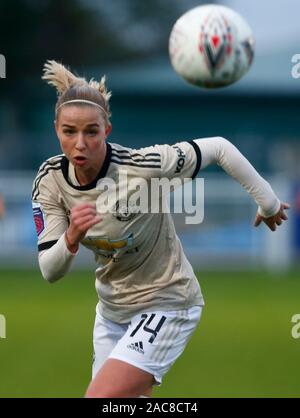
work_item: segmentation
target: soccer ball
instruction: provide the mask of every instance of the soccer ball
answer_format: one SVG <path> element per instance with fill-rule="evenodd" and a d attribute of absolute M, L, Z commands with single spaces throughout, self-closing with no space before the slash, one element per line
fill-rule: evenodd
<path fill-rule="evenodd" d="M 172 65 L 176 72 L 187 81 L 193 85 L 208 88 L 217 88 L 227 86 L 239 80 L 249 69 L 252 63 L 254 55 L 254 42 L 251 28 L 240 15 L 228 7 L 217 5 L 203 5 L 190 10 L 179 18 L 172 29 L 169 40 L 169 52 Z"/>

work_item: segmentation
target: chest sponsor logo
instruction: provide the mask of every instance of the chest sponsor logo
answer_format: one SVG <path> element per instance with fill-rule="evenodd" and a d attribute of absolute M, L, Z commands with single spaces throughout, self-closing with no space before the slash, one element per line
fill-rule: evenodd
<path fill-rule="evenodd" d="M 108 258 L 112 258 L 118 261 L 117 254 L 122 252 L 128 253 L 133 252 L 137 252 L 137 248 L 133 248 L 133 232 L 127 236 L 117 239 L 112 239 L 106 236 L 94 237 L 86 237 L 82 242 L 83 246 L 84 245 L 98 254 Z"/>

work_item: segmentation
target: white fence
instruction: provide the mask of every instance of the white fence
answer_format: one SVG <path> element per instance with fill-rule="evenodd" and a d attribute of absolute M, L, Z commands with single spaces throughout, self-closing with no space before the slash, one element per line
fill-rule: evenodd
<path fill-rule="evenodd" d="M 199 225 L 185 225 L 183 215 L 174 215 L 176 228 L 186 253 L 195 268 L 212 269 L 254 269 L 263 267 L 274 269 L 290 267 L 293 261 L 292 241 L 291 237 L 292 219 L 275 233 L 270 232 L 263 224 L 260 228 L 254 228 L 253 224 L 256 208 L 255 204 L 241 186 L 225 174 L 215 175 L 205 175 L 205 205 L 204 222 Z M 5 216 L 0 222 L 0 267 L 14 267 L 37 266 L 36 234 L 32 216 L 31 201 L 31 186 L 35 173 L 27 172 L 0 172 L 0 191 L 5 200 L 6 212 Z M 283 199 L 289 200 L 291 187 L 287 182 L 274 178 L 268 179 L 276 192 Z M 82 249 L 74 267 L 93 266 L 93 257 L 87 250 Z"/>

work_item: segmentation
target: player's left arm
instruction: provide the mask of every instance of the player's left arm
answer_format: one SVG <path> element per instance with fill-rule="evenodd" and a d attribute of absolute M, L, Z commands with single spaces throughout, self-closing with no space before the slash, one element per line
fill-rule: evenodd
<path fill-rule="evenodd" d="M 220 137 L 211 137 L 213 138 L 198 139 L 193 141 L 198 148 L 201 154 L 201 161 L 200 168 L 203 169 L 209 165 L 215 163 L 222 167 L 224 171 L 239 182 L 242 186 L 254 199 L 258 206 L 258 210 L 254 224 L 254 226 L 258 226 L 263 222 L 274 232 L 277 225 L 281 225 L 283 221 L 289 219 L 284 211 L 290 207 L 288 203 L 281 203 L 268 182 L 260 176 L 256 170 L 234 145 L 224 138 Z"/>

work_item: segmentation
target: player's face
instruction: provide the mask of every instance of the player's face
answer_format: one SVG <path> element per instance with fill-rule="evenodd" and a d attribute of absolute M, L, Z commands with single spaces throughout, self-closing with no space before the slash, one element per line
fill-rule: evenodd
<path fill-rule="evenodd" d="M 71 106 L 69 105 L 61 109 L 58 117 L 55 123 L 56 132 L 59 139 L 62 150 L 68 159 L 77 169 L 85 171 L 94 170 L 97 174 L 105 156 L 106 147 L 105 140 L 112 127 L 106 125 L 105 121 L 100 109 L 93 106 Z"/>

